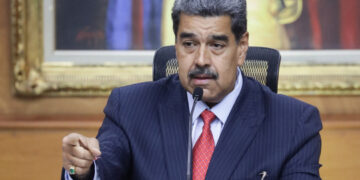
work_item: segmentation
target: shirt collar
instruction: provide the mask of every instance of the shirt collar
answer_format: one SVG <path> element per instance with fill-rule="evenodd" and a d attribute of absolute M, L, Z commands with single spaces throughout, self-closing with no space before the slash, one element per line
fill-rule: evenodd
<path fill-rule="evenodd" d="M 196 106 L 194 110 L 193 117 L 193 124 L 195 121 L 205 109 L 208 109 L 212 111 L 221 122 L 222 124 L 226 124 L 225 123 L 235 102 L 237 98 L 240 93 L 243 83 L 242 74 L 239 68 L 237 70 L 237 78 L 236 80 L 234 89 L 228 94 L 217 104 L 211 108 L 208 107 L 203 101 L 199 101 Z M 192 105 L 193 105 L 193 101 L 192 94 L 188 92 L 187 91 L 187 95 L 189 111 L 191 111 Z"/>

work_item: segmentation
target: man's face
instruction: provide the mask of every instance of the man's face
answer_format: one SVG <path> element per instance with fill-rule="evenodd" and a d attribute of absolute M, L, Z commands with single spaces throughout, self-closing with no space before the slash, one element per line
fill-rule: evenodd
<path fill-rule="evenodd" d="M 215 104 L 219 102 L 229 93 L 233 90 L 236 79 L 237 66 L 242 64 L 245 58 L 248 45 L 248 33 L 244 34 L 239 42 L 237 43 L 234 35 L 231 30 L 231 20 L 230 16 L 219 16 L 207 17 L 186 15 L 182 13 L 180 16 L 176 45 L 176 54 L 179 65 L 179 76 L 182 86 L 188 91 L 192 93 L 195 87 L 201 87 L 204 91 L 202 100 L 209 104 Z"/>

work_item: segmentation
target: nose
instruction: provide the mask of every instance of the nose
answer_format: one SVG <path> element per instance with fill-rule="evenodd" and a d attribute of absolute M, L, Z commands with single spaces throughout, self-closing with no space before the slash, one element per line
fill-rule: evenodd
<path fill-rule="evenodd" d="M 205 45 L 201 45 L 198 49 L 196 53 L 195 62 L 196 66 L 203 67 L 208 66 L 210 63 L 210 58 L 208 50 Z"/>

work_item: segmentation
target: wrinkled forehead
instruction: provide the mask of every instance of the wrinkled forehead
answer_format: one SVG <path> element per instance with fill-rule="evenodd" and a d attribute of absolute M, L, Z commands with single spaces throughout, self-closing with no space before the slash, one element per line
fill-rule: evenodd
<path fill-rule="evenodd" d="M 231 20 L 230 16 L 225 15 L 219 16 L 212 16 L 206 17 L 195 15 L 181 14 L 180 18 L 180 22 L 178 31 L 177 38 L 181 39 L 188 38 L 210 38 L 216 40 L 229 41 L 230 36 L 232 35 L 231 26 Z"/>

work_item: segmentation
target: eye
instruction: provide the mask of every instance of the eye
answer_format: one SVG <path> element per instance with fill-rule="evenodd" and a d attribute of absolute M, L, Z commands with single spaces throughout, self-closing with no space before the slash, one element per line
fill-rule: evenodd
<path fill-rule="evenodd" d="M 189 48 L 194 47 L 196 44 L 192 41 L 185 41 L 182 43 L 184 47 Z"/>
<path fill-rule="evenodd" d="M 226 46 L 224 44 L 215 42 L 211 44 L 211 47 L 216 50 L 220 50 L 224 48 Z"/>

